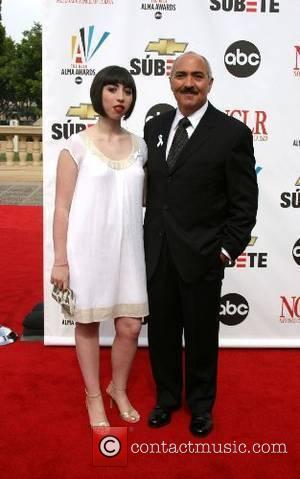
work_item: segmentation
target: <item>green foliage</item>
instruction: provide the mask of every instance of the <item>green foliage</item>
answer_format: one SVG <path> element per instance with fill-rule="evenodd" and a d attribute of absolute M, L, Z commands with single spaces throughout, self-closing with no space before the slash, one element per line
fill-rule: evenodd
<path fill-rule="evenodd" d="M 41 115 L 42 101 L 42 32 L 40 23 L 35 23 L 31 29 L 23 33 L 23 40 L 19 43 L 15 43 L 11 38 L 6 36 L 4 27 L 0 24 L 0 114 L 4 114 L 9 118 L 15 114 L 20 117 L 33 118 Z"/>
<path fill-rule="evenodd" d="M 0 55 L 2 55 L 4 51 L 4 45 L 5 35 L 5 31 L 4 27 L 3 27 L 0 22 Z"/>
<path fill-rule="evenodd" d="M 0 91 L 0 113 L 7 111 L 9 105 L 10 99 L 14 100 L 15 94 L 13 83 L 13 70 L 12 66 L 14 62 L 15 56 L 15 44 L 10 38 L 6 36 L 4 27 L 0 24 Z"/>

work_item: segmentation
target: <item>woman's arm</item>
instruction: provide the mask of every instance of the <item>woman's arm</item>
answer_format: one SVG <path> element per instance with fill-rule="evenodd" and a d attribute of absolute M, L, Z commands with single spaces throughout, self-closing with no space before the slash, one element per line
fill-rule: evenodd
<path fill-rule="evenodd" d="M 56 187 L 55 208 L 53 226 L 54 256 L 54 263 L 51 276 L 51 283 L 55 284 L 61 289 L 67 288 L 69 284 L 69 273 L 67 253 L 67 237 L 69 214 L 78 174 L 78 167 L 67 150 L 62 150 L 59 157 L 57 168 Z"/>

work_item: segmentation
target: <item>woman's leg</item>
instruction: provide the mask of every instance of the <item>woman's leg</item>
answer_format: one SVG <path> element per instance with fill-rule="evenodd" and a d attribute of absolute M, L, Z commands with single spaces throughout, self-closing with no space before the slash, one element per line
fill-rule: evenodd
<path fill-rule="evenodd" d="M 99 323 L 92 323 L 86 324 L 80 323 L 76 323 L 75 332 L 76 351 L 85 386 L 87 396 L 86 401 L 91 425 L 107 420 L 105 412 L 100 388 L 99 377 Z"/>
<path fill-rule="evenodd" d="M 111 355 L 112 365 L 112 386 L 110 385 L 108 389 L 109 394 L 113 397 L 117 404 L 121 414 L 132 409 L 126 393 L 126 388 L 131 365 L 137 349 L 138 338 L 141 328 L 141 320 L 137 318 L 121 317 L 115 319 L 115 325 L 116 333 L 112 347 Z"/>

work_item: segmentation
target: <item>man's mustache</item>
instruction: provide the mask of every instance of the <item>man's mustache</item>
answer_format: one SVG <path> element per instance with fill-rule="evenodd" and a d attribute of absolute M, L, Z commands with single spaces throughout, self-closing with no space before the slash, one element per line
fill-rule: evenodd
<path fill-rule="evenodd" d="M 197 88 L 193 87 L 184 87 L 180 90 L 180 94 L 181 93 L 198 94 L 199 92 L 199 90 Z"/>

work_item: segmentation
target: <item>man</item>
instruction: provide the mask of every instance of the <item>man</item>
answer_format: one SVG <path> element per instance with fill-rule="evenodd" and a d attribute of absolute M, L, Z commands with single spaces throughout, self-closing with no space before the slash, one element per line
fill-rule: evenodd
<path fill-rule="evenodd" d="M 206 99 L 214 81 L 208 61 L 202 56 L 189 51 L 176 59 L 170 78 L 170 83 L 178 108 L 148 121 L 145 126 L 145 138 L 148 148 L 147 172 L 148 176 L 146 211 L 144 227 L 150 315 L 148 330 L 150 358 L 157 391 L 157 405 L 150 414 L 148 424 L 152 427 L 164 426 L 170 422 L 172 411 L 180 407 L 183 383 L 182 364 L 182 331 L 185 339 L 185 389 L 187 404 L 191 412 L 190 431 L 197 436 L 203 436 L 209 433 L 213 426 L 211 413 L 216 394 L 220 294 L 224 268 L 229 261 L 234 261 L 247 246 L 256 218 L 258 196 L 252 135 L 248 126 L 214 108 Z"/>

